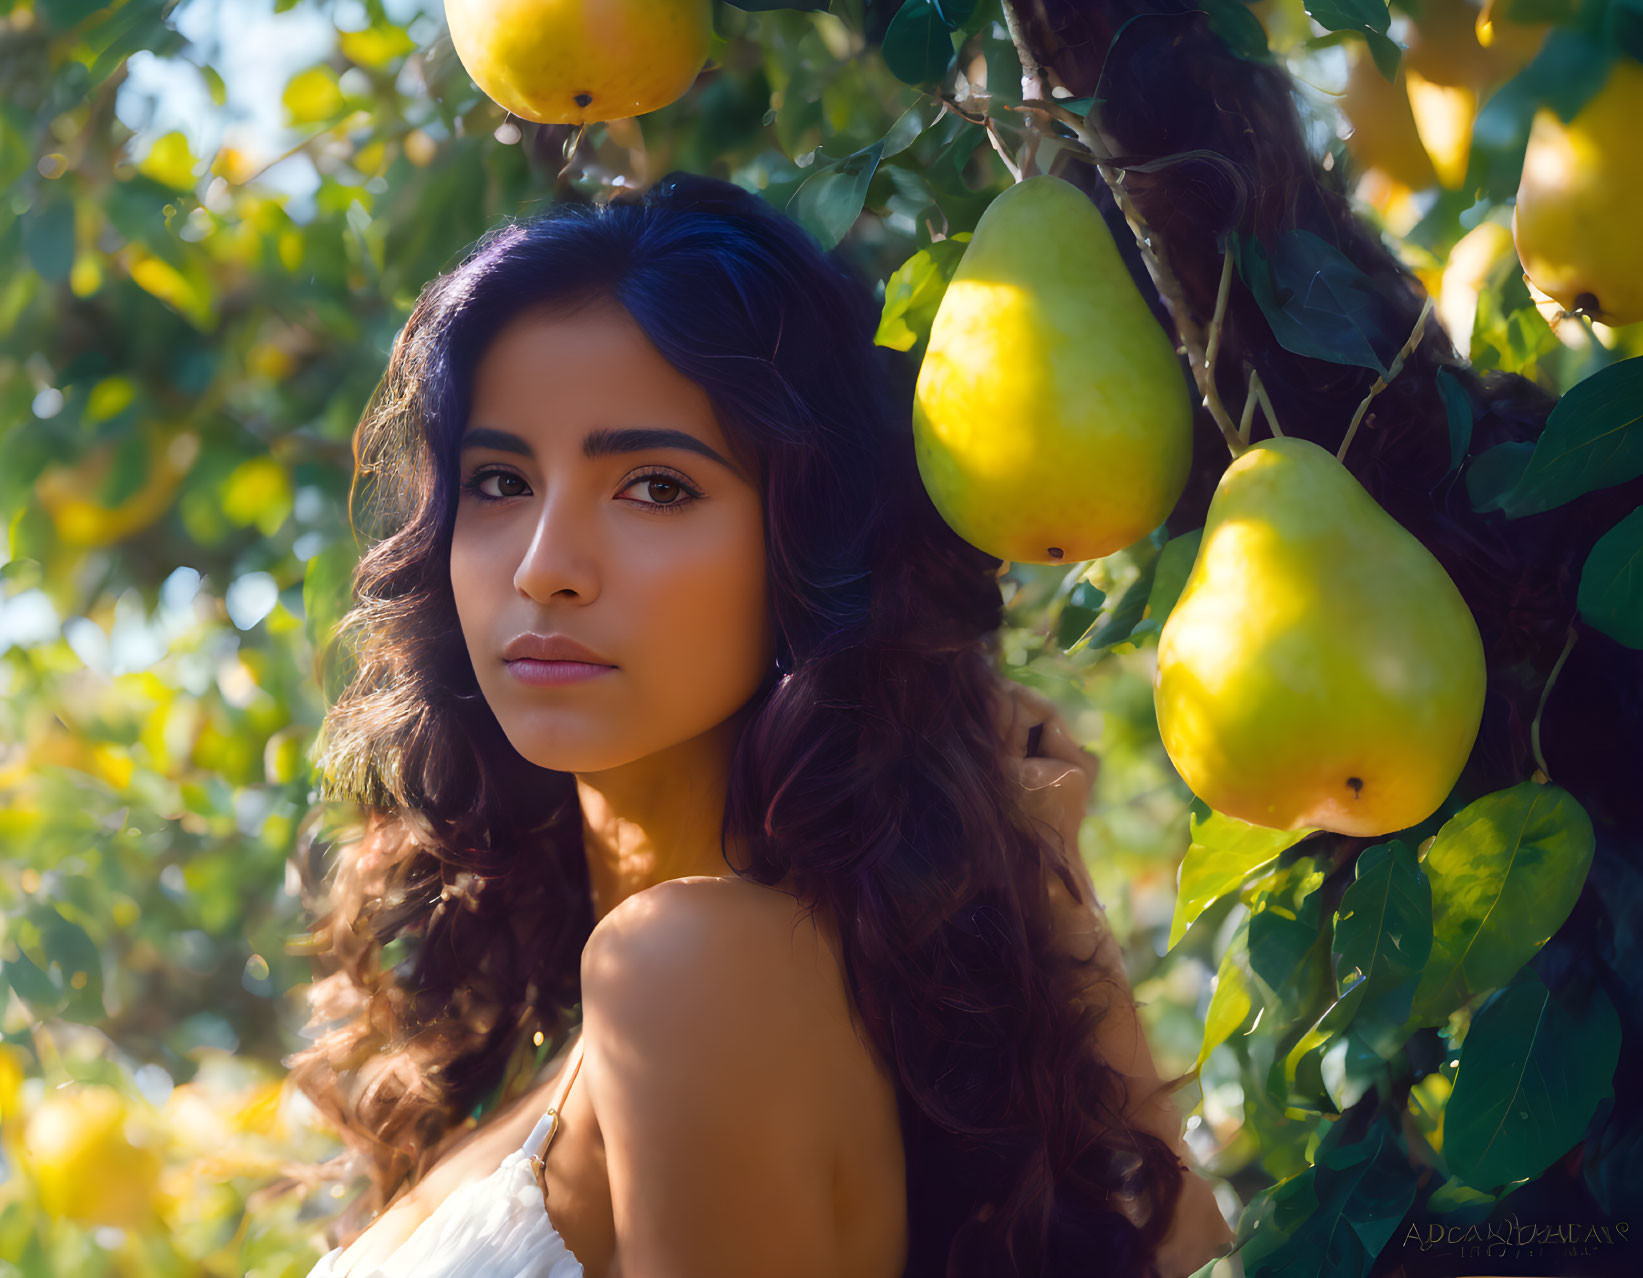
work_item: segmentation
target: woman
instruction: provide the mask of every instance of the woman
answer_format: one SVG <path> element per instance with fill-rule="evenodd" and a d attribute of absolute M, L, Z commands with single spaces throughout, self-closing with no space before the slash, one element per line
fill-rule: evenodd
<path fill-rule="evenodd" d="M 787 218 L 731 183 L 674 173 L 640 199 L 570 206 L 497 228 L 419 297 L 355 438 L 372 541 L 355 574 L 356 605 L 339 630 L 347 683 L 323 727 L 324 794 L 367 811 L 367 829 L 345 845 L 317 937 L 336 970 L 314 988 L 315 1015 L 339 1024 L 287 1064 L 366 1161 L 373 1186 L 315 1274 L 747 1278 L 1191 1273 L 1231 1240 L 1206 1184 L 1181 1163 L 1180 1115 L 1157 1076 L 1074 842 L 1093 767 L 1043 702 L 996 675 L 1000 562 L 959 540 L 928 503 L 911 450 L 909 360 L 873 343 L 878 308 L 866 283 Z M 476 1127 L 461 1120 L 517 1069 L 547 1062 L 526 1089 Z M 410 953 L 388 972 L 378 949 L 399 939 Z M 1024 761 L 1036 725 L 1049 756 Z"/>

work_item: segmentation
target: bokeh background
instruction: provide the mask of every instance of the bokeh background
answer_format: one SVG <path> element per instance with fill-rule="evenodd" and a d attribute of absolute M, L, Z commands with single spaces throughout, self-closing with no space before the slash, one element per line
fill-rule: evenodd
<path fill-rule="evenodd" d="M 371 0 L 0 0 L 0 1102 L 0 1275 L 303 1275 L 336 1199 L 268 1189 L 291 1159 L 324 1159 L 341 1148 L 284 1080 L 281 1058 L 303 1044 L 308 956 L 291 859 L 314 786 L 308 757 L 328 696 L 314 654 L 342 610 L 358 549 L 347 514 L 351 433 L 419 289 L 493 223 L 565 198 L 597 199 L 681 167 L 729 178 L 761 192 L 882 282 L 884 343 L 916 350 L 968 229 L 1011 178 L 982 125 L 943 106 L 942 95 L 1018 142 L 1020 69 L 994 0 L 944 36 L 956 52 L 933 92 L 886 65 L 884 5 L 754 11 L 719 3 L 711 62 L 686 98 L 652 115 L 574 130 L 513 120 L 478 91 L 453 54 L 439 3 Z M 1439 301 L 1438 316 L 1477 366 L 1524 373 L 1555 392 L 1643 347 L 1643 334 L 1555 318 L 1526 288 L 1510 242 L 1511 140 L 1474 125 L 1573 7 L 1499 5 L 1488 48 L 1470 4 L 1393 6 L 1379 35 L 1407 50 L 1392 81 L 1374 67 L 1372 41 L 1329 6 L 1225 0 L 1205 10 L 1292 68 L 1313 141 Z M 1258 1190 L 1306 1166 L 1317 1121 L 1255 1094 L 1230 1042 L 1202 1054 L 1216 965 L 1244 908 L 1231 899 L 1169 945 L 1191 797 L 1160 748 L 1149 684 L 1158 622 L 1146 611 L 1162 537 L 1077 570 L 1016 565 L 1005 579 L 1010 672 L 1061 703 L 1077 736 L 1103 759 L 1081 847 L 1126 957 L 1161 1070 L 1204 1069 L 1188 1132 L 1234 1219 Z"/>

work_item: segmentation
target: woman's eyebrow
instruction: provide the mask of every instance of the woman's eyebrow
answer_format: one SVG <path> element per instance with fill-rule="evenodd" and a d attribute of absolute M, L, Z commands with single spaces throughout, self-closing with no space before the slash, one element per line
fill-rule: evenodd
<path fill-rule="evenodd" d="M 582 445 L 584 456 L 590 458 L 664 448 L 675 448 L 693 452 L 710 459 L 739 475 L 739 469 L 709 444 L 683 431 L 664 428 L 597 428 L 585 435 Z M 531 457 L 534 453 L 528 442 L 517 434 L 489 427 L 477 427 L 466 433 L 460 443 L 460 449 L 487 448 Z"/>

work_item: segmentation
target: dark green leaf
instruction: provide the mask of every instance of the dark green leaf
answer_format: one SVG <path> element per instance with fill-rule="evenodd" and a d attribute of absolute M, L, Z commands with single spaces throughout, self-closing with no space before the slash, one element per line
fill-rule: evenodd
<path fill-rule="evenodd" d="M 1106 597 L 1105 592 L 1088 582 L 1080 582 L 1071 592 L 1057 620 L 1057 645 L 1064 649 L 1068 648 L 1093 626 L 1099 618 L 1102 605 Z"/>
<path fill-rule="evenodd" d="M 1577 606 L 1583 620 L 1611 638 L 1634 649 L 1643 649 L 1643 506 L 1621 520 L 1598 540 L 1586 560 L 1579 583 Z"/>
<path fill-rule="evenodd" d="M 1248 958 L 1251 967 L 1271 989 L 1281 996 L 1294 987 L 1302 964 L 1306 960 L 1318 938 L 1321 925 L 1321 900 L 1316 887 L 1304 893 L 1298 904 L 1284 897 L 1294 894 L 1268 896 L 1261 908 L 1251 914 L 1249 920 Z"/>
<path fill-rule="evenodd" d="M 861 211 L 882 150 L 882 140 L 841 159 L 821 164 L 818 151 L 818 170 L 804 181 L 789 200 L 786 211 L 808 229 L 825 250 L 834 248 L 854 224 Z"/>
<path fill-rule="evenodd" d="M 1504 499 L 1521 477 L 1536 447 L 1528 441 L 1510 441 L 1495 446 L 1475 456 L 1467 467 L 1465 477 L 1468 499 L 1474 512 L 1481 513 L 1501 509 Z"/>
<path fill-rule="evenodd" d="M 1373 30 L 1384 34 L 1390 27 L 1390 13 L 1384 0 L 1306 0 L 1305 11 L 1327 30 Z"/>
<path fill-rule="evenodd" d="M 1474 422 L 1473 411 L 1470 398 L 1460 380 L 1441 367 L 1436 374 L 1436 384 L 1445 410 L 1450 446 L 1450 462 L 1444 478 L 1458 471 L 1469 449 Z"/>
<path fill-rule="evenodd" d="M 73 202 L 67 193 L 53 186 L 48 196 L 27 210 L 21 218 L 23 248 L 31 266 L 44 279 L 54 282 L 66 279 L 73 265 L 75 250 L 74 228 L 75 218 Z"/>
<path fill-rule="evenodd" d="M 1147 598 L 1143 620 L 1134 628 L 1133 636 L 1159 632 L 1183 591 L 1197 554 L 1203 532 L 1201 528 L 1173 537 L 1161 551 L 1155 567 L 1152 585 Z"/>
<path fill-rule="evenodd" d="M 1281 234 L 1269 249 L 1252 236 L 1238 236 L 1235 241 L 1239 271 L 1260 306 L 1279 344 L 1297 354 L 1382 372 L 1404 337 L 1393 332 L 1387 304 L 1371 280 L 1335 247 L 1309 231 L 1294 229 Z"/>
<path fill-rule="evenodd" d="M 1606 27 L 1613 44 L 1635 59 L 1643 61 L 1643 0 L 1610 0 L 1606 14 Z"/>
<path fill-rule="evenodd" d="M 1433 946 L 1431 889 L 1411 846 L 1395 840 L 1368 848 L 1357 856 L 1354 881 L 1344 892 L 1334 919 L 1332 954 L 1335 962 L 1339 994 L 1356 987 L 1353 1029 L 1363 1043 L 1384 1058 L 1391 1058 L 1406 1039 L 1401 1029 L 1409 1013 L 1418 978 Z"/>
<path fill-rule="evenodd" d="M 1139 576 L 1127 587 L 1114 606 L 1109 609 L 1081 636 L 1067 650 L 1070 655 L 1088 648 L 1099 649 L 1130 640 L 1142 619 L 1152 587 L 1157 564 L 1155 558 L 1143 567 Z"/>
<path fill-rule="evenodd" d="M 784 9 L 811 11 L 825 11 L 829 9 L 831 0 L 768 0 L 724 0 L 731 6 L 745 11 L 756 12 Z"/>
<path fill-rule="evenodd" d="M 1345 1124 L 1337 1119 L 1318 1147 L 1316 1166 L 1252 1198 L 1239 1227 L 1238 1238 L 1247 1241 L 1239 1253 L 1246 1278 L 1360 1278 L 1367 1274 L 1415 1200 L 1416 1186 L 1396 1132 L 1383 1114 L 1357 1142 L 1345 1142 Z"/>
<path fill-rule="evenodd" d="M 1620 1051 L 1620 1020 L 1610 1000 L 1600 986 L 1578 993 L 1571 988 L 1553 995 L 1533 968 L 1525 968 L 1513 982 L 1486 1001 L 1473 1017 L 1464 1042 L 1454 1088 L 1443 1113 L 1443 1154 L 1451 1169 L 1470 1184 L 1489 1188 L 1538 1174 L 1580 1140 L 1600 1100 L 1613 1094 L 1612 1082 Z"/>
<path fill-rule="evenodd" d="M 1643 474 L 1643 355 L 1606 366 L 1569 389 L 1553 408 L 1526 468 L 1512 489 L 1503 495 L 1500 508 L 1512 519 L 1555 508 L 1587 492 L 1625 482 Z"/>
<path fill-rule="evenodd" d="M 1420 1025 L 1441 1025 L 1450 1012 L 1475 996 L 1506 983 L 1566 920 L 1586 879 L 1595 847 L 1592 822 L 1580 804 L 1564 789 L 1531 781 L 1483 796 L 1456 814 L 1442 826 L 1423 863 L 1432 891 L 1433 946 L 1414 999 L 1413 1017 Z"/>
<path fill-rule="evenodd" d="M 112 0 L 37 0 L 36 8 L 51 26 L 63 32 L 72 29 L 92 14 L 107 7 Z"/>
<path fill-rule="evenodd" d="M 1270 62 L 1272 58 L 1267 41 L 1265 29 L 1244 0 L 1199 0 L 1199 7 L 1207 15 L 1210 28 L 1232 54 L 1247 61 Z"/>
<path fill-rule="evenodd" d="M 941 78 L 953 60 L 954 52 L 951 31 L 933 0 L 906 0 L 890 22 L 883 39 L 881 50 L 886 65 L 897 78 L 909 84 L 923 85 Z"/>

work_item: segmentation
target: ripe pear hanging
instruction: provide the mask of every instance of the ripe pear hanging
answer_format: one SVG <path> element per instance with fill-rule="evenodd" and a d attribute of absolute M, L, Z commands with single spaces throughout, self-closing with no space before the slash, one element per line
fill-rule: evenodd
<path fill-rule="evenodd" d="M 1407 829 L 1428 817 L 1448 795 L 1468 758 L 1480 726 L 1486 679 L 1483 647 L 1472 613 L 1446 572 L 1421 543 L 1382 509 L 1329 451 L 1300 438 L 1281 437 L 1254 444 L 1226 469 L 1212 498 L 1199 550 L 1184 589 L 1160 633 L 1154 691 L 1161 737 L 1172 762 L 1195 794 L 1219 812 L 1274 829 L 1318 828 L 1362 837 Z"/>
<path fill-rule="evenodd" d="M 693 85 L 707 58 L 713 35 L 711 0 L 444 0 L 451 40 L 460 62 L 484 92 L 511 114 L 537 123 L 581 123 L 619 119 L 654 111 L 677 100 Z"/>
<path fill-rule="evenodd" d="M 1623 325 L 1643 320 L 1643 239 L 1638 232 L 1638 209 L 1643 196 L 1643 167 L 1636 133 L 1643 110 L 1643 66 L 1622 53 L 1614 61 L 1602 86 L 1568 124 L 1547 106 L 1536 112 L 1525 153 L 1520 186 L 1514 208 L 1513 233 L 1524 270 L 1534 284 L 1568 310 L 1583 309 L 1605 324 Z"/>
<path fill-rule="evenodd" d="M 995 197 L 984 212 L 938 308 L 916 384 L 913 423 L 917 464 L 926 489 L 942 517 L 967 542 L 1003 560 L 1037 563 L 1071 562 L 1102 556 L 1139 540 L 1163 522 L 1185 486 L 1192 456 L 1192 402 L 1174 347 L 1133 282 L 1101 215 L 1082 190 L 1059 178 L 1040 174 L 1024 179 Z"/>

